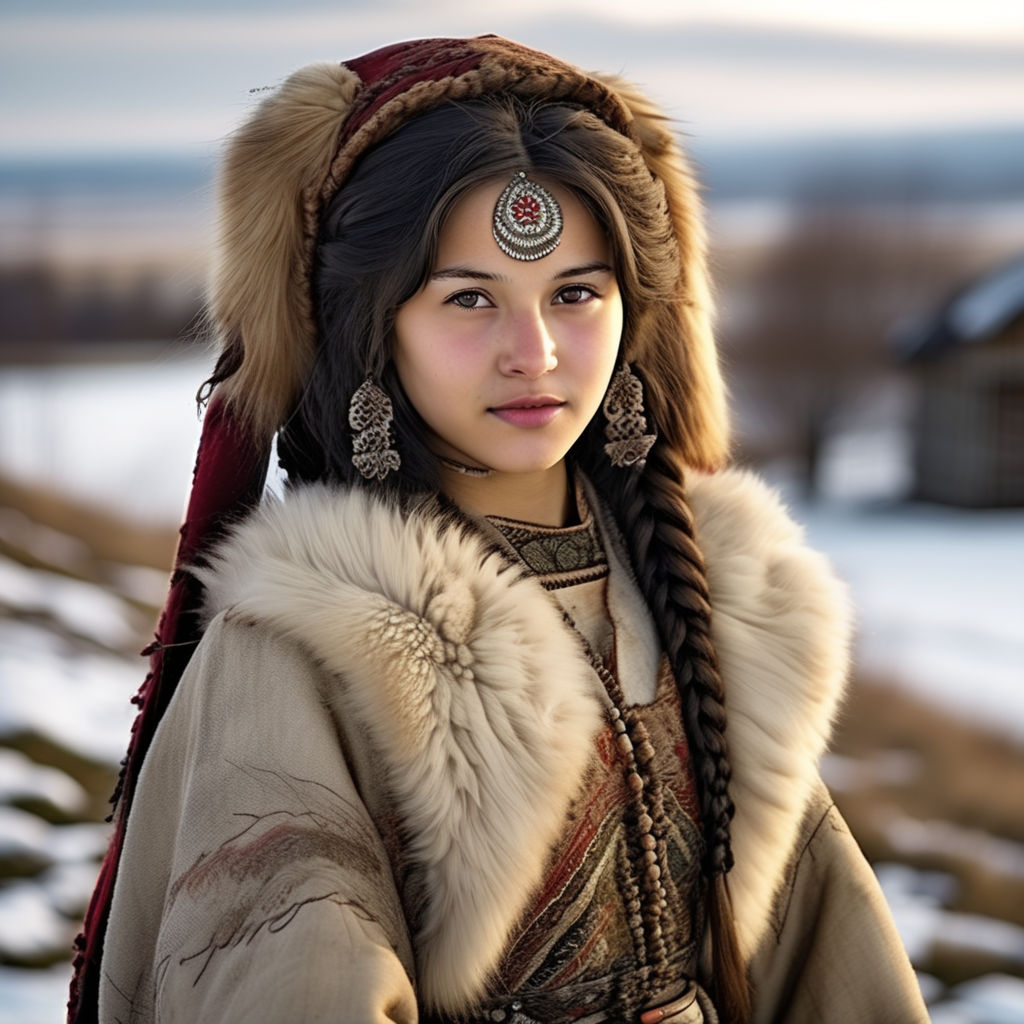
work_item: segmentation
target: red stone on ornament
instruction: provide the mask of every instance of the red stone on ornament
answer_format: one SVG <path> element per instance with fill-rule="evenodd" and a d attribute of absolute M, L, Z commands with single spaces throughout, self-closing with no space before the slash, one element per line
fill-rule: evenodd
<path fill-rule="evenodd" d="M 531 195 L 521 195 L 512 206 L 512 216 L 517 223 L 534 224 L 538 222 L 541 209 L 540 205 L 536 198 Z"/>

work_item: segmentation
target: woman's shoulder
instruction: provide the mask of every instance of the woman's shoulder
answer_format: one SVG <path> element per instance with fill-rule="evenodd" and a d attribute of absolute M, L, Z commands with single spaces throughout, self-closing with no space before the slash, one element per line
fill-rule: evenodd
<path fill-rule="evenodd" d="M 705 562 L 714 615 L 775 634 L 779 643 L 791 642 L 805 652 L 799 663 L 831 664 L 830 676 L 845 669 L 852 626 L 852 614 L 848 591 L 826 556 L 808 545 L 803 528 L 790 515 L 778 492 L 751 471 L 728 470 L 687 479 L 688 495 L 694 516 L 696 536 Z"/>
<path fill-rule="evenodd" d="M 807 545 L 802 528 L 792 519 L 777 493 L 752 472 L 730 470 L 688 481 L 688 495 L 694 513 L 696 534 L 705 561 L 712 612 L 712 633 L 726 685 L 731 727 L 742 734 L 746 728 L 761 734 L 770 721 L 790 746 L 806 743 L 815 756 L 820 753 L 843 692 L 848 667 L 852 629 L 852 612 L 848 591 L 825 556 Z"/>
<path fill-rule="evenodd" d="M 456 569 L 478 564 L 487 553 L 485 544 L 430 505 L 410 509 L 363 489 L 314 484 L 291 489 L 283 496 L 271 495 L 235 526 L 202 565 L 191 568 L 205 588 L 205 615 L 208 621 L 227 608 L 243 605 L 261 617 L 272 617 L 275 607 L 300 599 L 303 593 L 333 596 L 334 600 L 362 592 L 381 593 L 404 603 L 415 602 L 416 595 L 446 564 Z"/>
<path fill-rule="evenodd" d="M 803 546 L 805 542 L 803 529 L 790 514 L 779 492 L 754 471 L 741 468 L 727 468 L 714 473 L 688 472 L 686 478 L 687 494 L 696 519 L 702 545 L 718 550 L 741 547 L 752 553 L 785 546 Z"/>
<path fill-rule="evenodd" d="M 589 665 L 573 635 L 564 628 L 562 612 L 535 578 L 513 567 L 502 550 L 459 517 L 447 514 L 429 502 L 409 508 L 360 490 L 311 486 L 268 501 L 240 524 L 204 565 L 194 570 L 206 590 L 206 620 L 253 622 L 259 629 L 296 640 L 324 667 L 349 681 L 365 678 L 370 690 L 379 690 L 385 677 L 399 686 L 440 673 L 451 686 L 468 673 L 482 686 L 506 687 L 510 671 L 524 690 L 526 679 L 542 679 L 549 674 L 577 681 L 573 691 L 589 692 Z"/>

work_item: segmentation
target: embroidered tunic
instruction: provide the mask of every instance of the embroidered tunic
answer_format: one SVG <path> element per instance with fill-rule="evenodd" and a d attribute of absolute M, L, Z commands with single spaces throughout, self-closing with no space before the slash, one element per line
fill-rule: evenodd
<path fill-rule="evenodd" d="M 665 658 L 658 665 L 655 698 L 647 704 L 627 705 L 620 683 L 614 624 L 607 606 L 608 559 L 582 488 L 577 495 L 581 523 L 563 528 L 547 528 L 490 516 L 490 521 L 516 556 L 558 600 L 594 661 L 608 720 L 596 738 L 579 796 L 572 803 L 560 841 L 553 850 L 540 887 L 512 935 L 497 970 L 495 987 L 508 993 L 485 1002 L 485 1020 L 520 1022 L 599 1018 L 627 1019 L 648 1005 L 677 996 L 696 973 L 701 894 L 699 812 L 678 691 Z"/>

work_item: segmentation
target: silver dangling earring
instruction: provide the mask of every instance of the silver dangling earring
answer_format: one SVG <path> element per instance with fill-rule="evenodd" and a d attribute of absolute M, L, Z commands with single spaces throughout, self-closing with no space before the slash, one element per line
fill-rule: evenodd
<path fill-rule="evenodd" d="M 648 454 L 656 439 L 656 435 L 646 433 L 647 423 L 644 413 L 642 382 L 632 371 L 628 363 L 623 363 L 610 382 L 602 408 L 607 421 L 605 429 L 606 442 L 604 449 L 612 464 L 617 467 L 644 466 Z"/>
<path fill-rule="evenodd" d="M 397 471 L 402 463 L 399 454 L 392 446 L 393 405 L 390 398 L 369 376 L 353 394 L 349 407 L 348 418 L 349 426 L 354 430 L 352 463 L 364 478 L 384 480 L 390 471 Z"/>

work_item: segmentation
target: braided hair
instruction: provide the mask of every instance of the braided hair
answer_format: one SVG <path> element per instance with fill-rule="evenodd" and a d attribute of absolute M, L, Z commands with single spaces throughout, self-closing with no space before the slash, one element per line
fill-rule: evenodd
<path fill-rule="evenodd" d="M 607 503 L 628 546 L 636 578 L 650 610 L 679 691 L 700 801 L 701 826 L 705 842 L 701 868 L 709 883 L 707 902 L 707 927 L 712 953 L 712 970 L 708 985 L 723 1021 L 736 1022 L 750 1018 L 749 992 L 740 957 L 726 880 L 733 863 L 730 836 L 734 805 L 728 792 L 731 773 L 726 740 L 726 719 L 723 684 L 710 631 L 711 605 L 704 563 L 695 535 L 693 515 L 686 496 L 681 465 L 670 448 L 657 441 L 642 469 L 616 469 L 605 459 L 593 459 L 584 468 Z"/>

